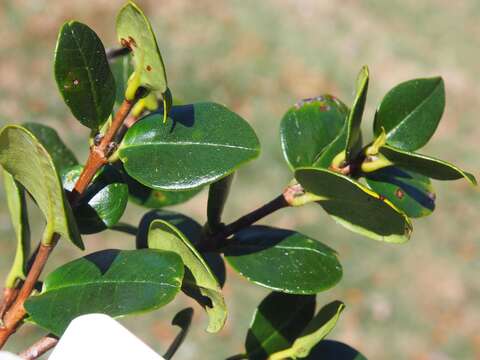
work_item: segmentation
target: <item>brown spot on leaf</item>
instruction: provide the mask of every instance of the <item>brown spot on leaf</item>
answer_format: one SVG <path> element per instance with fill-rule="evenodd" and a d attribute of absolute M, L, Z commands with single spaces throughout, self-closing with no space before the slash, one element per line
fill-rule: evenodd
<path fill-rule="evenodd" d="M 149 65 L 147 65 L 146 68 L 147 71 L 151 71 L 152 69 L 153 68 Z"/>
<path fill-rule="evenodd" d="M 395 196 L 400 199 L 402 199 L 404 197 L 405 193 L 399 188 L 395 191 Z"/>
<path fill-rule="evenodd" d="M 137 47 L 136 41 L 130 36 L 129 35 L 128 40 L 130 45 L 136 47 Z"/>
<path fill-rule="evenodd" d="M 127 38 L 129 39 L 121 38 L 120 42 L 122 46 L 122 47 L 127 48 L 131 50 L 132 50 L 132 46 L 137 47 L 137 45 L 134 39 L 130 36 Z"/>
<path fill-rule="evenodd" d="M 385 196 L 381 195 L 379 195 L 379 199 L 382 201 L 384 201 L 386 199 Z"/>
<path fill-rule="evenodd" d="M 330 106 L 324 103 L 321 103 L 319 107 L 322 112 L 328 111 L 330 110 Z"/>

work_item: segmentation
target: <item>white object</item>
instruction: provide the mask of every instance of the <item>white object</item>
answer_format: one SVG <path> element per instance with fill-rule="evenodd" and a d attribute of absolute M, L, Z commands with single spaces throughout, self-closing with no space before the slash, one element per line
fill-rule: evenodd
<path fill-rule="evenodd" d="M 0 360 L 22 360 L 21 358 L 14 354 L 6 351 L 0 351 Z"/>
<path fill-rule="evenodd" d="M 75 318 L 69 325 L 48 360 L 105 360 L 109 359 L 122 360 L 164 360 L 164 359 L 114 319 L 104 314 L 88 314 Z"/>

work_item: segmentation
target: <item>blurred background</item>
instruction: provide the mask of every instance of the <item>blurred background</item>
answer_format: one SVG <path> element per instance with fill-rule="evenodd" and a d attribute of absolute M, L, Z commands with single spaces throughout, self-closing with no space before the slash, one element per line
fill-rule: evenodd
<path fill-rule="evenodd" d="M 257 131 L 263 146 L 261 158 L 238 171 L 224 220 L 230 221 L 274 197 L 290 180 L 291 175 L 281 155 L 278 126 L 283 113 L 299 99 L 330 92 L 351 105 L 356 75 L 362 65 L 369 64 L 371 77 L 364 127 L 370 135 L 374 109 L 388 90 L 397 83 L 413 78 L 440 75 L 445 78 L 447 94 L 446 112 L 435 136 L 423 152 L 452 161 L 479 176 L 480 67 L 480 2 L 476 0 L 391 0 L 339 1 L 305 0 L 196 0 L 138 0 L 152 21 L 167 68 L 170 86 L 175 95 L 187 101 L 209 100 L 224 103 L 249 121 Z M 472 188 L 464 180 L 446 183 L 436 182 L 437 209 L 431 217 L 415 221 L 412 240 L 404 245 L 388 245 L 355 235 L 338 226 L 316 205 L 283 210 L 265 220 L 267 224 L 300 230 L 337 249 L 344 267 L 344 279 L 333 289 L 317 296 L 319 304 L 338 298 L 348 305 L 337 327 L 330 336 L 356 347 L 371 359 L 397 359 L 436 360 L 480 358 L 480 198 L 478 188 Z M 122 0 L 0 0 L 0 123 L 37 121 L 54 127 L 82 162 L 86 160 L 88 131 L 73 119 L 58 93 L 53 78 L 52 59 L 58 29 L 65 20 L 73 18 L 92 26 L 107 47 L 115 45 L 114 21 Z M 230 313 L 226 328 L 218 335 L 205 333 L 206 315 L 197 306 L 191 332 L 175 359 L 221 359 L 242 351 L 246 332 L 255 307 L 268 291 L 249 283 L 229 270 L 225 294 Z M 174 312 L 192 303 L 182 294 L 174 303 L 153 313 L 121 320 L 125 325 L 161 354 L 179 330 L 169 324 Z M 14 252 L 14 239 L 2 189 L 0 212 L 0 276 L 5 276 Z M 133 238 L 114 231 L 85 237 L 88 253 L 106 247 L 133 248 Z M 175 209 L 204 222 L 207 192 L 203 191 L 199 196 Z M 45 333 L 25 325 L 7 348 L 11 350 L 23 349 Z M 46 272 L 82 254 L 63 242 L 55 252 Z M 130 204 L 123 219 L 136 225 L 144 210 Z M 43 224 L 35 222 L 32 227 L 39 233 Z"/>

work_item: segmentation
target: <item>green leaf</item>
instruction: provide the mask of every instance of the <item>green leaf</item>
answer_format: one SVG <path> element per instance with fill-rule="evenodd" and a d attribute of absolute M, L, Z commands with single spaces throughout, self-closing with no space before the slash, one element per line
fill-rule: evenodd
<path fill-rule="evenodd" d="M 342 276 L 342 268 L 338 260 L 336 252 L 327 246 L 300 233 L 293 231 L 262 226 L 253 226 L 239 232 L 224 250 L 226 260 L 237 272 L 252 282 L 267 288 L 287 293 L 304 295 L 313 294 L 326 290 L 338 283 Z"/>
<path fill-rule="evenodd" d="M 72 319 L 81 315 L 91 313 L 102 313 L 114 317 L 120 317 L 125 315 L 155 310 L 172 301 L 180 289 L 183 276 L 183 264 L 180 257 L 175 253 L 156 250 L 103 250 L 70 262 L 58 268 L 46 277 L 41 294 L 30 298 L 25 302 L 25 307 L 32 321 L 60 337 Z"/>
<path fill-rule="evenodd" d="M 316 300 L 314 295 L 294 295 L 272 292 L 262 301 L 256 310 L 247 335 L 245 346 L 250 360 L 261 360 L 266 359 L 270 355 L 286 348 L 289 348 L 314 316 Z"/>
<path fill-rule="evenodd" d="M 289 358 L 303 358 L 307 357 L 312 349 L 332 331 L 336 324 L 341 313 L 345 307 L 343 303 L 339 301 L 335 301 L 322 308 L 303 331 L 290 348 L 276 353 L 270 356 L 269 360 L 279 360 Z"/>
<path fill-rule="evenodd" d="M 15 255 L 12 266 L 7 276 L 5 284 L 5 288 L 13 288 L 19 279 L 25 279 L 27 271 L 26 270 L 26 266 L 30 252 L 30 230 L 27 213 L 27 209 L 25 195 L 25 191 L 21 185 L 15 181 L 13 177 L 6 171 L 3 171 L 4 186 L 7 203 L 14 231 L 16 236 L 17 246 Z"/>
<path fill-rule="evenodd" d="M 127 84 L 130 77 L 134 70 L 130 57 L 126 56 L 121 56 L 113 61 L 110 65 L 115 81 L 116 88 L 115 95 L 115 107 L 118 108 L 122 104 L 125 99 L 125 93 L 127 88 Z"/>
<path fill-rule="evenodd" d="M 24 123 L 23 126 L 33 134 L 40 142 L 50 155 L 55 166 L 58 172 L 62 175 L 70 168 L 78 164 L 78 162 L 74 154 L 63 142 L 56 131 L 52 128 L 38 123 Z"/>
<path fill-rule="evenodd" d="M 475 177 L 471 174 L 462 170 L 454 165 L 444 161 L 428 156 L 401 150 L 390 146 L 384 146 L 379 150 L 385 157 L 396 165 L 408 170 L 413 171 L 428 177 L 439 180 L 454 180 L 464 178 L 473 185 L 477 184 Z"/>
<path fill-rule="evenodd" d="M 407 171 L 397 167 L 391 166 L 366 174 L 366 181 L 370 188 L 386 198 L 409 217 L 416 218 L 430 215 L 433 211 L 435 207 L 435 193 L 429 178 L 411 171 Z"/>
<path fill-rule="evenodd" d="M 183 289 L 188 294 L 201 292 L 201 303 L 205 308 L 209 317 L 209 324 L 207 328 L 207 332 L 216 333 L 222 329 L 226 320 L 227 312 L 220 286 L 216 278 L 204 260 L 184 234 L 174 226 L 166 221 L 162 220 L 155 220 L 150 224 L 148 238 L 148 248 L 157 249 L 175 252 L 180 255 L 186 268 L 185 275 L 183 282 Z M 205 301 L 204 297 L 209 299 Z"/>
<path fill-rule="evenodd" d="M 258 156 L 260 146 L 255 133 L 248 123 L 239 116 L 223 106 L 213 103 L 197 103 L 192 105 L 174 106 L 170 112 L 167 124 L 161 125 L 163 116 L 159 114 L 148 115 L 129 129 L 119 149 L 119 155 L 126 171 L 129 175 L 147 187 L 159 190 L 183 190 L 192 189 L 218 180 L 232 173 L 240 166 Z"/>
<path fill-rule="evenodd" d="M 298 103 L 287 111 L 282 120 L 280 128 L 281 140 L 283 153 L 286 160 L 292 169 L 303 166 L 311 166 L 321 156 L 325 149 L 339 134 L 344 126 L 346 118 L 349 112 L 348 108 L 340 101 L 334 97 L 329 95 L 324 95 L 316 98 L 303 100 Z"/>
<path fill-rule="evenodd" d="M 412 229 L 411 223 L 407 216 L 399 211 L 387 200 L 349 177 L 323 169 L 313 168 L 299 168 L 295 173 L 295 177 L 305 190 L 323 198 L 319 203 L 338 223 L 352 231 L 376 240 L 394 243 L 402 243 L 409 240 Z"/>
<path fill-rule="evenodd" d="M 364 66 L 360 71 L 357 78 L 355 99 L 347 119 L 348 128 L 347 130 L 346 149 L 345 147 L 347 163 L 349 162 L 357 155 L 356 152 L 355 146 L 358 142 L 361 135 L 361 131 L 360 127 L 365 105 L 368 90 L 369 78 L 369 71 L 367 66 Z"/>
<path fill-rule="evenodd" d="M 116 225 L 125 211 L 128 201 L 128 189 L 127 185 L 123 183 L 123 179 L 118 171 L 108 164 L 98 173 L 77 206 L 73 209 L 76 221 L 82 234 L 91 234 L 99 232 Z M 62 178 L 63 185 L 66 190 L 72 191 L 78 178 L 83 170 L 83 166 L 78 165 L 65 174 Z"/>
<path fill-rule="evenodd" d="M 403 150 L 410 151 L 416 150 L 424 146 L 433 135 L 436 130 L 442 116 L 445 105 L 445 92 L 443 79 L 438 77 L 423 79 L 416 79 L 404 82 L 391 89 L 386 95 L 382 101 L 375 115 L 374 128 L 375 135 L 379 136 L 383 127 L 386 132 L 388 144 Z"/>
<path fill-rule="evenodd" d="M 71 21 L 64 24 L 59 33 L 55 54 L 55 78 L 62 97 L 74 116 L 84 125 L 96 131 L 108 118 L 111 114 L 115 99 L 115 82 L 106 57 L 104 46 L 95 32 L 86 25 L 75 21 Z"/>
<path fill-rule="evenodd" d="M 228 195 L 234 178 L 234 174 L 232 174 L 218 181 L 211 184 L 209 188 L 209 192 L 207 208 L 207 222 L 209 230 L 213 230 L 217 229 L 221 224 L 221 218 Z"/>
<path fill-rule="evenodd" d="M 46 226 L 42 242 L 49 245 L 54 233 L 64 236 L 81 249 L 84 247 L 69 204 L 65 196 L 61 182 L 51 157 L 35 136 L 23 127 L 16 125 L 7 125 L 0 130 L 0 163 L 14 178 L 18 182 L 29 192 L 42 212 L 46 220 Z"/>
<path fill-rule="evenodd" d="M 116 20 L 116 27 L 117 37 L 122 46 L 130 48 L 132 52 L 135 68 L 135 72 L 139 79 L 140 85 L 154 91 L 166 92 L 168 87 L 165 68 L 155 36 L 150 23 L 140 8 L 131 1 L 120 10 Z"/>
<path fill-rule="evenodd" d="M 308 360 L 316 360 L 320 359 L 325 360 L 367 360 L 367 358 L 355 349 L 344 343 L 332 340 L 322 340 L 311 350 L 310 354 L 305 358 Z"/>

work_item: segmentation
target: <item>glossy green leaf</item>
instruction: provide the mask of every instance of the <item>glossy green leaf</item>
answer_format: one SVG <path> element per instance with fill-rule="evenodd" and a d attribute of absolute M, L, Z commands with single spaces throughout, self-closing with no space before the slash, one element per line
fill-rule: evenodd
<path fill-rule="evenodd" d="M 256 310 L 251 324 L 247 334 L 245 346 L 249 360 L 262 360 L 268 358 L 268 356 L 291 346 L 296 339 L 306 327 L 314 315 L 316 302 L 314 295 L 294 295 L 272 292 L 262 301 Z"/>
<path fill-rule="evenodd" d="M 111 114 L 115 99 L 115 81 L 107 60 L 103 44 L 95 32 L 86 25 L 75 21 L 71 21 L 64 24 L 59 33 L 55 54 L 55 78 L 62 97 L 74 116 L 84 125 L 96 131 L 108 118 Z"/>
<path fill-rule="evenodd" d="M 232 182 L 233 182 L 234 174 L 232 174 L 218 181 L 211 184 L 209 188 L 209 193 L 207 207 L 207 222 L 209 230 L 213 230 L 217 229 L 221 224 L 221 218 L 224 208 L 226 202 L 229 194 Z"/>
<path fill-rule="evenodd" d="M 178 228 L 195 247 L 198 247 L 203 236 L 203 227 L 195 220 L 185 215 L 173 211 L 161 210 L 152 210 L 145 214 L 141 220 L 138 229 L 136 243 L 137 248 L 148 248 L 148 233 L 150 225 L 154 220 L 164 220 Z M 226 269 L 223 259 L 218 253 L 210 252 L 206 252 L 201 255 L 218 280 L 221 287 L 224 285 L 226 278 Z"/>
<path fill-rule="evenodd" d="M 329 95 L 325 95 L 315 98 L 302 100 L 289 109 L 283 118 L 280 127 L 281 141 L 283 153 L 286 160 L 292 169 L 303 166 L 311 166 L 322 154 L 325 149 L 339 134 L 344 126 L 346 118 L 349 112 L 348 108 L 340 101 L 334 97 Z"/>
<path fill-rule="evenodd" d="M 55 232 L 65 237 L 81 249 L 84 247 L 69 204 L 67 200 L 58 174 L 51 157 L 46 150 L 31 132 L 20 126 L 14 125 L 8 125 L 0 130 L 0 163 L 7 172 L 29 192 L 42 212 L 46 220 L 46 226 L 43 236 L 42 243 L 49 244 Z"/>
<path fill-rule="evenodd" d="M 376 240 L 394 243 L 403 243 L 409 239 L 412 229 L 411 223 L 407 216 L 399 211 L 387 200 L 349 177 L 325 169 L 311 168 L 299 168 L 295 173 L 295 178 L 307 191 L 324 198 L 319 203 L 338 223 L 350 230 Z"/>
<path fill-rule="evenodd" d="M 269 360 L 278 360 L 290 358 L 304 358 L 308 356 L 313 348 L 330 333 L 335 326 L 341 313 L 345 307 L 343 303 L 339 301 L 335 301 L 322 308 L 303 331 L 290 348 L 276 353 L 270 356 Z"/>
<path fill-rule="evenodd" d="M 310 360 L 367 360 L 367 358 L 355 349 L 344 343 L 332 340 L 322 340 L 312 349 L 310 353 L 305 359 Z"/>
<path fill-rule="evenodd" d="M 304 295 L 317 293 L 328 289 L 335 285 L 342 277 L 342 268 L 338 260 L 336 252 L 325 245 L 302 234 L 293 231 L 262 226 L 252 226 L 236 234 L 234 239 L 230 241 L 224 250 L 225 258 L 230 265 L 240 274 L 252 282 L 267 288 L 287 293 Z"/>
<path fill-rule="evenodd" d="M 24 123 L 23 126 L 33 134 L 40 142 L 50 155 L 55 166 L 58 172 L 62 175 L 71 167 L 78 164 L 78 161 L 73 153 L 63 142 L 56 131 L 52 128 L 39 123 Z"/>
<path fill-rule="evenodd" d="M 79 203 L 74 209 L 74 215 L 81 233 L 86 234 L 90 234 L 99 232 L 117 224 L 124 212 L 128 202 L 128 186 L 123 183 L 123 179 L 119 172 L 111 166 L 107 165 L 96 176 Z M 78 178 L 83 170 L 83 166 L 78 165 L 65 174 L 62 178 L 63 185 L 66 190 L 72 191 Z"/>
<path fill-rule="evenodd" d="M 367 66 L 364 66 L 358 75 L 356 85 L 356 96 L 350 112 L 347 119 L 348 129 L 347 127 L 346 152 L 346 158 L 347 162 L 351 160 L 356 156 L 355 145 L 358 143 L 361 132 L 360 128 L 368 91 L 369 77 L 369 71 Z"/>
<path fill-rule="evenodd" d="M 119 107 L 125 99 L 125 93 L 127 88 L 127 84 L 130 77 L 134 73 L 134 68 L 132 64 L 129 56 L 121 56 L 113 61 L 110 65 L 115 81 L 116 88 L 115 95 L 115 107 Z"/>
<path fill-rule="evenodd" d="M 132 52 L 136 73 L 139 78 L 140 85 L 152 90 L 164 93 L 168 88 L 165 68 L 151 24 L 142 11 L 135 3 L 129 1 L 120 11 L 116 20 L 116 27 L 117 37 L 122 46 L 130 48 Z"/>
<path fill-rule="evenodd" d="M 413 171 L 428 177 L 439 180 L 454 180 L 464 178 L 473 185 L 477 183 L 475 178 L 471 173 L 466 172 L 454 165 L 444 161 L 428 156 L 401 150 L 390 146 L 384 146 L 379 150 L 385 157 L 396 165 L 408 170 Z"/>
<path fill-rule="evenodd" d="M 371 189 L 386 198 L 409 217 L 414 218 L 426 216 L 432 213 L 435 207 L 435 193 L 429 178 L 411 171 L 407 171 L 397 167 L 391 166 L 366 174 L 366 181 Z"/>
<path fill-rule="evenodd" d="M 402 150 L 411 151 L 417 150 L 425 145 L 433 135 L 436 130 L 442 116 L 445 105 L 445 92 L 443 79 L 438 77 L 423 79 L 416 79 L 404 82 L 391 89 L 386 95 L 382 101 L 376 113 L 374 124 L 374 132 L 376 136 L 380 135 L 383 126 L 386 132 L 387 143 Z"/>
<path fill-rule="evenodd" d="M 155 310 L 172 301 L 180 289 L 183 276 L 183 264 L 180 257 L 175 253 L 156 250 L 143 249 L 141 250 L 103 250 L 70 262 L 58 268 L 46 277 L 41 294 L 30 298 L 25 302 L 25 307 L 32 321 L 56 335 L 61 336 L 71 320 L 80 315 L 91 313 L 102 313 L 114 317 L 120 317 L 125 315 Z"/>
<path fill-rule="evenodd" d="M 232 173 L 240 166 L 258 156 L 260 146 L 255 133 L 248 123 L 239 116 L 221 105 L 213 103 L 196 103 L 196 104 L 172 107 L 167 124 L 162 124 L 162 114 L 156 114 L 148 115 L 129 129 L 119 149 L 119 155 L 126 171 L 129 175 L 147 187 L 160 190 L 183 190 L 192 189 L 218 180 Z"/>
<path fill-rule="evenodd" d="M 26 266 L 30 252 L 30 231 L 27 213 L 27 209 L 25 195 L 25 191 L 21 185 L 17 183 L 11 175 L 7 172 L 3 170 L 4 187 L 7 204 L 16 238 L 17 247 L 13 263 L 5 281 L 5 288 L 13 288 L 19 279 L 24 279 L 26 275 Z"/>
<path fill-rule="evenodd" d="M 183 233 L 174 226 L 166 221 L 162 220 L 155 220 L 150 224 L 148 238 L 148 248 L 157 249 L 175 252 L 180 255 L 186 268 L 185 275 L 183 282 L 183 289 L 188 294 L 194 294 L 200 292 L 202 304 L 205 308 L 209 317 L 209 324 L 206 331 L 213 333 L 220 331 L 224 326 L 227 316 L 227 312 L 220 286 L 216 278 L 202 257 Z M 207 303 L 202 297 L 209 298 Z"/>

